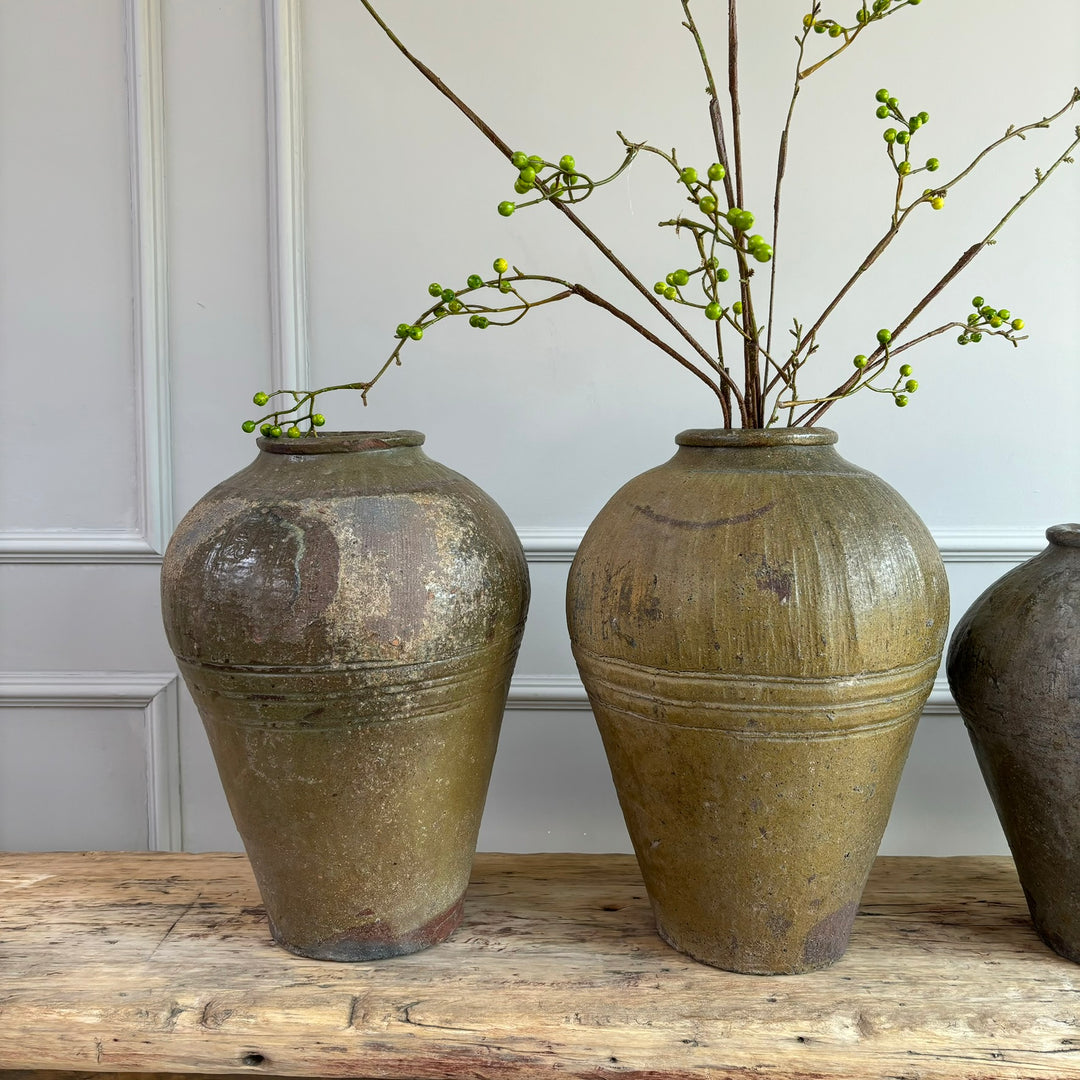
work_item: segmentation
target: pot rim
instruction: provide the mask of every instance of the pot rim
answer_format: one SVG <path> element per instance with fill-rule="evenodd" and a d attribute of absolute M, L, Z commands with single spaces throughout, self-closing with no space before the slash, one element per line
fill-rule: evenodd
<path fill-rule="evenodd" d="M 256 442 L 261 451 L 274 454 L 305 455 L 352 452 L 376 451 L 419 446 L 425 442 L 425 435 L 417 430 L 404 429 L 393 431 L 332 431 L 316 434 L 305 434 L 297 438 L 282 437 L 278 438 L 259 437 Z"/>
<path fill-rule="evenodd" d="M 1058 546 L 1080 548 L 1080 523 L 1073 522 L 1054 525 L 1047 528 L 1045 535 L 1047 540 L 1053 545 Z"/>
<path fill-rule="evenodd" d="M 829 445 L 837 443 L 838 435 L 834 430 L 826 428 L 804 427 L 785 428 L 744 428 L 688 429 L 681 432 L 675 437 L 675 443 L 681 446 L 702 447 L 765 447 L 819 445 Z"/>

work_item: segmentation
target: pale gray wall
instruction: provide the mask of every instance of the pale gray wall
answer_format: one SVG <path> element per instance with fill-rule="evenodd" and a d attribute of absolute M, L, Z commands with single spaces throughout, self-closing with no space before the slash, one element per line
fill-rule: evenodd
<path fill-rule="evenodd" d="M 634 299 L 559 217 L 543 208 L 504 221 L 493 209 L 510 191 L 514 173 L 390 46 L 355 0 L 0 0 L 0 411 L 7 450 L 0 458 L 0 843 L 7 848 L 159 847 L 230 848 L 237 843 L 196 715 L 176 681 L 157 615 L 157 564 L 172 523 L 208 488 L 251 458 L 253 443 L 238 430 L 253 389 L 304 377 L 321 384 L 369 375 L 388 353 L 393 327 L 426 307 L 429 280 L 460 281 L 501 254 L 524 268 L 581 280 L 628 304 Z M 600 313 L 565 304 L 535 312 L 513 332 L 439 327 L 374 392 L 366 412 L 354 398 L 325 401 L 332 427 L 422 428 L 432 455 L 472 477 L 504 505 L 529 548 L 535 596 L 480 843 L 490 850 L 628 849 L 598 738 L 574 674 L 562 619 L 562 592 L 572 547 L 594 513 L 626 478 L 669 456 L 676 431 L 720 422 L 711 400 L 691 378 Z M 880 473 L 909 498 L 935 532 L 948 563 L 957 614 L 1010 565 L 1039 549 L 1044 526 L 1080 516 L 1076 297 L 1080 291 L 1080 174 L 1069 168 L 1016 217 L 995 246 L 943 296 L 926 328 L 965 312 L 976 291 L 1024 316 L 1032 337 L 1017 351 L 989 342 L 960 351 L 946 336 L 911 358 L 923 387 L 905 411 L 865 394 L 831 413 L 844 455 Z M 919 141 L 950 172 L 1005 129 L 1057 108 L 1080 79 L 1080 9 L 1070 0 L 1049 0 L 1019 21 L 1012 3 L 939 1 L 901 12 L 805 85 L 792 144 L 784 231 L 781 309 L 804 319 L 813 315 L 886 227 L 891 190 L 872 93 L 887 84 L 908 111 L 933 114 Z M 405 39 L 514 144 L 601 174 L 621 158 L 614 129 L 670 147 L 700 166 L 713 159 L 691 44 L 679 25 L 680 3 L 473 0 L 456 8 L 426 0 L 383 0 L 384 12 Z M 831 386 L 878 327 L 895 322 L 956 255 L 997 221 L 1005 202 L 1058 154 L 1079 114 L 1058 131 L 1011 147 L 949 199 L 945 212 L 921 214 L 820 340 L 821 390 Z M 940 686 L 918 735 L 884 849 L 931 854 L 1003 851 L 1003 842 L 952 702 Z M 752 206 L 764 220 L 802 1 L 743 4 L 744 117 Z M 582 212 L 650 282 L 682 261 L 677 240 L 652 226 L 679 208 L 676 188 L 660 163 L 644 159 Z M 720 3 L 699 3 L 706 28 L 718 31 Z"/>

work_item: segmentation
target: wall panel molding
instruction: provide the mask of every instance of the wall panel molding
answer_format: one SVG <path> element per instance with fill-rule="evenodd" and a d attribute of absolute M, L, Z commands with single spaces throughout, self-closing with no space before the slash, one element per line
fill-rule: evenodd
<path fill-rule="evenodd" d="M 309 383 L 308 320 L 305 225 L 301 8 L 299 0 L 263 0 L 267 117 L 270 297 L 272 322 L 272 355 L 271 380 L 275 389 L 308 387 Z"/>
<path fill-rule="evenodd" d="M 165 226 L 165 151 L 160 0 L 125 0 L 125 24 L 129 126 L 132 254 L 134 389 L 136 397 L 136 528 L 128 530 L 66 528 L 0 531 L 0 563 L 139 563 L 159 561 L 172 528 L 172 481 L 170 425 L 167 278 Z"/>
<path fill-rule="evenodd" d="M 946 563 L 985 563 L 1018 564 L 1039 553 L 1046 545 L 1043 533 L 1038 531 L 970 528 L 940 528 L 931 531 Z M 585 530 L 579 527 L 554 527 L 550 528 L 524 528 L 517 530 L 529 563 L 568 563 L 572 561 Z"/>
<path fill-rule="evenodd" d="M 174 673 L 109 672 L 0 672 L 0 708 L 139 709 L 143 712 L 146 766 L 148 846 L 152 850 L 182 850 L 182 840 L 178 676 Z"/>

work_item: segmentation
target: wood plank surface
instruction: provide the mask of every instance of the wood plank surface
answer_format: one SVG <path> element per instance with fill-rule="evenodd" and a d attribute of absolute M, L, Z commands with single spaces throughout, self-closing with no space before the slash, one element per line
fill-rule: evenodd
<path fill-rule="evenodd" d="M 1048 951 L 1032 930 L 1011 861 L 1003 858 L 881 858 L 875 867 L 846 957 L 829 970 L 800 976 L 740 976 L 705 967 L 669 949 L 655 936 L 649 905 L 632 856 L 478 855 L 462 928 L 445 944 L 413 956 L 365 964 L 338 964 L 297 958 L 273 945 L 247 860 L 238 855 L 81 854 L 0 855 L 0 1070 L 0 1080 L 52 1080 L 47 1071 L 99 1076 L 103 1073 L 353 1077 L 398 1079 L 543 1077 L 702 1078 L 901 1078 L 905 1080 L 1080 1077 L 1080 968 Z"/>

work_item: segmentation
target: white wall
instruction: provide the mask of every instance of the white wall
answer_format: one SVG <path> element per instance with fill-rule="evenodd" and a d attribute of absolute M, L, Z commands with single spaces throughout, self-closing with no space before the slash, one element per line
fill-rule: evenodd
<path fill-rule="evenodd" d="M 311 378 L 318 385 L 370 375 L 391 349 L 393 328 L 426 307 L 428 281 L 459 282 L 500 255 L 525 268 L 585 282 L 616 301 L 636 300 L 556 213 L 543 207 L 502 220 L 493 207 L 511 194 L 513 170 L 403 61 L 355 0 L 0 0 L 0 412 L 9 450 L 0 459 L 0 846 L 232 848 L 237 843 L 196 715 L 175 678 L 157 614 L 157 563 L 172 524 L 203 492 L 255 452 L 239 428 L 254 389 Z M 440 325 L 373 391 L 369 408 L 341 394 L 324 402 L 332 427 L 420 427 L 432 455 L 472 477 L 505 506 L 529 549 L 535 596 L 480 843 L 484 848 L 609 850 L 629 848 L 596 733 L 574 673 L 563 625 L 562 592 L 572 547 L 592 516 L 623 480 L 669 456 L 677 430 L 720 423 L 713 399 L 690 377 L 601 313 L 568 303 L 536 311 L 511 332 Z M 949 566 L 956 615 L 1009 566 L 1040 549 L 1045 526 L 1080 517 L 1080 440 L 1072 413 L 1080 388 L 1073 332 L 1080 273 L 1080 172 L 1064 168 L 920 323 L 925 329 L 964 313 L 974 292 L 1023 315 L 1031 336 L 1016 352 L 993 341 L 961 349 L 944 336 L 911 357 L 922 387 L 906 410 L 863 394 L 830 413 L 844 455 L 878 472 L 906 495 L 935 532 Z M 1018 27 L 1013 5 L 934 2 L 900 12 L 807 83 L 799 101 L 780 244 L 783 318 L 813 316 L 886 227 L 891 194 L 872 94 L 886 84 L 909 111 L 933 114 L 919 141 L 948 174 L 1004 130 L 1057 109 L 1080 79 L 1080 9 L 1065 0 L 1049 0 Z M 384 13 L 405 40 L 514 145 L 602 174 L 622 157 L 614 129 L 670 147 L 701 167 L 713 158 L 692 47 L 679 23 L 680 4 L 473 1 L 455 8 L 425 0 L 383 0 Z M 1062 149 L 1080 111 L 1061 128 L 1009 146 L 935 213 L 920 214 L 820 339 L 821 390 L 830 388 L 880 325 L 892 324 Z M 959 719 L 941 686 L 921 726 L 884 848 L 891 852 L 995 852 L 1004 846 Z M 743 4 L 744 128 L 752 207 L 764 220 L 802 3 Z M 653 227 L 681 205 L 663 164 L 644 159 L 581 213 L 650 282 L 684 260 L 678 241 Z M 703 22 L 723 46 L 718 4 L 700 4 Z"/>

